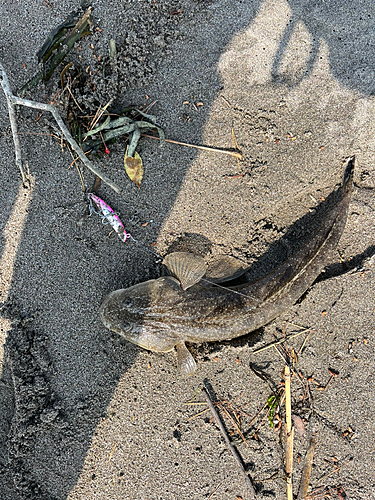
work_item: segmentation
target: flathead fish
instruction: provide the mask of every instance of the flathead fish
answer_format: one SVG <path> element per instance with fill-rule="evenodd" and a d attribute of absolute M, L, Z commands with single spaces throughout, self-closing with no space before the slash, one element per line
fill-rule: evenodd
<path fill-rule="evenodd" d="M 191 373 L 196 369 L 196 364 L 184 342 L 197 343 L 228 340 L 247 334 L 267 324 L 295 303 L 311 285 L 329 262 L 343 232 L 346 223 L 353 183 L 354 156 L 347 163 L 342 184 L 339 189 L 338 200 L 327 213 L 325 218 L 308 242 L 278 267 L 260 279 L 235 286 L 215 285 L 209 275 L 204 277 L 206 269 L 202 258 L 185 252 L 171 253 L 163 261 L 173 275 L 147 281 L 128 288 L 114 291 L 106 297 L 100 308 L 100 317 L 106 327 L 141 347 L 156 352 L 167 352 L 176 348 L 178 364 L 182 372 Z M 225 262 L 215 281 L 221 283 L 246 271 L 232 262 L 226 269 Z"/>

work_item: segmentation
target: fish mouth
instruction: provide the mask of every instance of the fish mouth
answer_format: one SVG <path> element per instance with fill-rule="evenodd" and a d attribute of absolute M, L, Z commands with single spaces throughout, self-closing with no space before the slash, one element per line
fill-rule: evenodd
<path fill-rule="evenodd" d="M 173 350 L 176 343 L 179 339 L 173 333 L 168 325 L 163 323 L 157 322 L 155 327 L 155 321 L 149 321 L 143 316 L 139 316 L 135 313 L 133 318 L 131 309 L 132 303 L 132 298 L 125 298 L 118 302 L 117 300 L 121 295 L 124 290 L 118 290 L 110 293 L 105 299 L 99 309 L 99 316 L 104 326 L 132 343 L 147 350 L 155 352 L 169 352 Z M 159 328 L 162 327 L 164 334 L 160 334 Z"/>
<path fill-rule="evenodd" d="M 132 330 L 132 322 L 128 321 L 126 317 L 120 318 L 115 309 L 112 303 L 112 299 L 118 295 L 122 290 L 116 290 L 118 291 L 111 292 L 104 300 L 99 309 L 99 315 L 102 322 L 104 326 L 110 330 L 122 335 L 125 333 L 130 333 Z"/>
<path fill-rule="evenodd" d="M 132 330 L 132 325 L 130 322 L 124 321 L 113 321 L 113 319 L 108 319 L 106 316 L 106 311 L 104 310 L 100 310 L 100 317 L 103 324 L 106 328 L 119 334 L 120 335 L 124 336 L 128 336 L 131 334 Z"/>

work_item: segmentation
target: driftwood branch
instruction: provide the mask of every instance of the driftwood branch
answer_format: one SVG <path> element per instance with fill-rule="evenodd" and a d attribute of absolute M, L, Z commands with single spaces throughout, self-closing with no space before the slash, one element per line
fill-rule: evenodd
<path fill-rule="evenodd" d="M 51 113 L 63 134 L 73 149 L 87 168 L 118 193 L 122 190 L 111 180 L 90 162 L 70 133 L 57 110 L 50 104 L 36 102 L 15 96 L 11 91 L 5 70 L 0 62 L 0 70 L 1 74 L 0 78 L 0 82 L 6 97 L 15 148 L 16 159 L 16 163 L 21 173 L 23 183 L 27 184 L 27 177 L 22 164 L 21 152 L 17 129 L 17 125 L 15 115 L 15 105 L 20 105 L 49 112 Z"/>
<path fill-rule="evenodd" d="M 225 441 L 228 448 L 231 452 L 244 478 L 249 490 L 251 500 L 256 500 L 256 496 L 254 488 L 250 479 L 243 465 L 242 460 L 237 450 L 232 445 L 228 436 L 225 428 L 215 407 L 214 406 L 206 389 L 203 388 L 202 392 L 211 411 Z"/>
<path fill-rule="evenodd" d="M 13 102 L 11 98 L 13 96 L 10 90 L 9 82 L 7 76 L 3 67 L 0 62 L 1 77 L 0 82 L 4 91 L 6 97 L 8 109 L 9 117 L 13 138 L 15 150 L 16 164 L 20 171 L 23 184 L 26 187 L 28 183 L 27 175 L 23 167 L 21 151 L 15 112 L 15 107 Z"/>

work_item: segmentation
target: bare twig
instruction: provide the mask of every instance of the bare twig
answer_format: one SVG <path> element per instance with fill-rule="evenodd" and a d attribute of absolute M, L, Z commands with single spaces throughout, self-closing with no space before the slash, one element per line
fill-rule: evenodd
<path fill-rule="evenodd" d="M 286 470 L 287 492 L 287 500 L 293 500 L 293 485 L 292 481 L 293 463 L 293 435 L 291 410 L 291 389 L 290 385 L 291 381 L 291 377 L 290 370 L 288 365 L 285 366 L 285 397 L 286 419 L 286 445 L 285 449 L 286 461 Z"/>
<path fill-rule="evenodd" d="M 82 113 L 83 111 L 83 110 L 78 103 L 75 98 L 72 92 L 71 91 L 69 83 L 67 83 L 66 87 L 70 95 L 70 96 L 73 100 L 75 104 Z"/>
<path fill-rule="evenodd" d="M 293 367 L 289 362 L 286 356 L 280 351 L 276 344 L 273 345 L 275 349 L 284 361 L 289 367 L 289 368 L 296 376 L 304 390 L 306 390 L 307 394 L 308 395 L 310 404 L 312 403 L 312 398 L 309 386 L 308 384 L 305 385 L 298 371 L 295 369 Z"/>
<path fill-rule="evenodd" d="M 308 488 L 310 480 L 312 466 L 315 449 L 316 443 L 316 439 L 314 435 L 311 439 L 308 451 L 307 452 L 305 462 L 302 473 L 297 500 L 304 500 L 308 493 Z"/>
<path fill-rule="evenodd" d="M 253 434 L 254 437 L 258 432 L 259 430 L 262 426 L 265 421 L 268 417 L 270 413 L 271 409 L 269 407 L 268 409 L 257 428 L 255 430 Z"/>
<path fill-rule="evenodd" d="M 281 344 L 289 339 L 302 335 L 304 333 L 310 329 L 306 329 L 291 335 L 290 335 L 287 337 L 275 342 L 273 342 L 263 347 L 253 350 L 253 353 L 258 353 L 262 351 L 266 350 L 276 345 L 277 345 Z"/>
<path fill-rule="evenodd" d="M 22 180 L 24 187 L 28 186 L 28 181 L 26 173 L 23 167 L 22 160 L 20 144 L 18 133 L 18 130 L 15 113 L 15 107 L 9 96 L 12 95 L 10 90 L 9 83 L 7 76 L 3 67 L 0 62 L 0 69 L 2 73 L 0 80 L 2 86 L 6 97 L 10 122 L 13 138 L 15 150 L 16 164 L 20 171 Z"/>
<path fill-rule="evenodd" d="M 319 479 L 318 478 L 317 484 L 321 483 L 322 482 L 328 477 L 337 472 L 345 466 L 352 461 L 352 457 L 349 459 L 340 466 L 336 468 Z"/>
<path fill-rule="evenodd" d="M 268 403 L 269 402 L 266 402 L 259 412 L 255 415 L 248 425 L 249 429 L 250 427 L 255 420 L 256 420 L 263 410 L 267 407 Z"/>
<path fill-rule="evenodd" d="M 223 484 L 223 482 L 221 482 L 218 487 L 214 490 L 208 498 L 207 500 L 211 500 L 215 494 L 221 487 Z"/>
<path fill-rule="evenodd" d="M 221 404 L 221 407 L 222 409 L 226 414 L 236 428 L 243 441 L 247 447 L 249 446 L 246 439 L 241 430 L 239 426 L 234 419 L 230 414 L 228 410 Z"/>
<path fill-rule="evenodd" d="M 322 487 L 317 488 L 309 493 L 309 494 L 306 498 L 306 500 L 315 500 L 319 499 L 319 498 L 323 500 L 332 498 L 333 493 L 334 494 L 338 495 L 339 498 L 344 498 L 343 493 L 344 495 L 344 492 L 341 486 L 335 487 L 330 488 L 326 486 L 322 486 Z"/>
<path fill-rule="evenodd" d="M 248 487 L 249 493 L 252 500 L 256 499 L 256 496 L 254 488 L 248 474 L 246 472 L 243 465 L 242 460 L 237 450 L 232 445 L 228 436 L 225 428 L 221 420 L 219 415 L 214 406 L 206 389 L 203 388 L 202 392 L 211 411 L 225 441 L 228 448 L 231 452 L 243 476 Z"/>
<path fill-rule="evenodd" d="M 117 442 L 113 444 L 108 458 L 108 462 L 110 462 L 113 455 L 117 447 L 118 443 Z"/>
<path fill-rule="evenodd" d="M 165 139 L 165 142 L 194 148 L 211 152 L 213 152 L 225 154 L 236 157 L 240 160 L 244 159 L 242 154 L 238 152 L 230 151 L 224 149 L 220 149 L 206 146 L 195 145 L 167 139 Z M 141 134 L 143 138 L 144 137 L 160 140 L 158 137 L 151 135 L 145 134 Z"/>
<path fill-rule="evenodd" d="M 113 101 L 112 97 L 107 104 L 102 108 L 99 105 L 99 107 L 94 117 L 94 118 L 90 124 L 88 130 L 92 130 L 95 126 L 99 120 L 100 120 L 104 113 Z"/>
<path fill-rule="evenodd" d="M 119 194 L 122 190 L 112 181 L 93 165 L 87 158 L 79 146 L 70 133 L 57 110 L 50 104 L 36 102 L 18 97 L 12 94 L 4 67 L 0 64 L 0 69 L 1 73 L 0 82 L 4 91 L 7 100 L 10 120 L 15 147 L 16 159 L 16 163 L 21 172 L 22 180 L 25 184 L 27 181 L 26 175 L 23 169 L 21 155 L 19 140 L 17 133 L 17 126 L 15 118 L 14 105 L 17 104 L 32 108 L 50 112 L 64 135 L 66 139 L 77 154 L 86 167 L 99 177 L 107 184 Z"/>
<path fill-rule="evenodd" d="M 316 331 L 314 330 L 310 330 L 308 334 L 304 340 L 298 352 L 298 357 L 301 354 L 304 348 L 306 343 L 310 336 L 313 331 Z"/>
<path fill-rule="evenodd" d="M 231 110 L 232 106 L 228 100 L 222 95 L 221 96 L 221 97 L 228 107 L 229 108 L 230 108 Z"/>
<path fill-rule="evenodd" d="M 187 420 L 189 421 L 207 412 L 208 411 L 210 410 L 207 407 L 206 409 L 194 415 Z"/>

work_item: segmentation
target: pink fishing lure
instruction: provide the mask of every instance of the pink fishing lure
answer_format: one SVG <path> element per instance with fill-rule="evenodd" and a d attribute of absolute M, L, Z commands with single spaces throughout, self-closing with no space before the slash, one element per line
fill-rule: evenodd
<path fill-rule="evenodd" d="M 123 224 L 120 219 L 109 205 L 105 203 L 102 199 L 90 192 L 89 198 L 95 203 L 99 210 L 98 214 L 102 217 L 103 221 L 106 220 L 110 224 L 117 234 L 124 243 L 130 235 L 126 231 Z"/>

